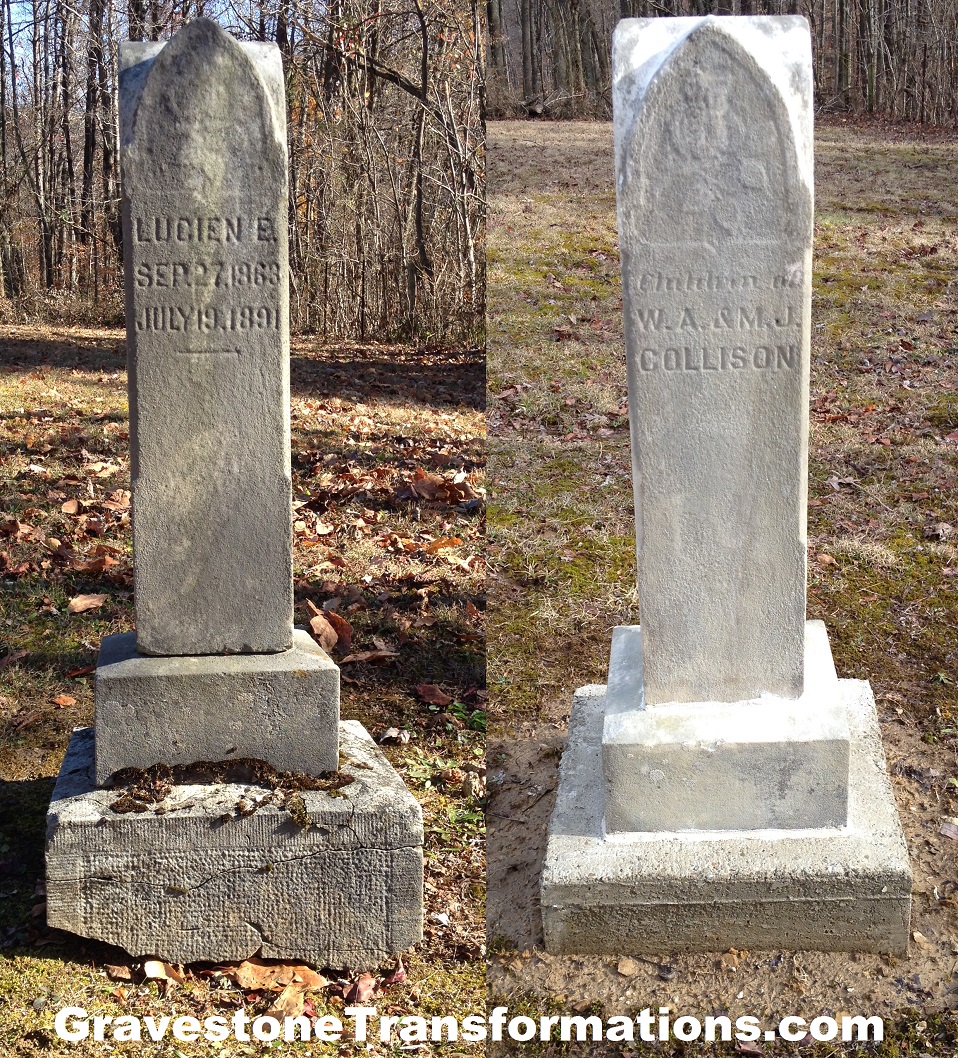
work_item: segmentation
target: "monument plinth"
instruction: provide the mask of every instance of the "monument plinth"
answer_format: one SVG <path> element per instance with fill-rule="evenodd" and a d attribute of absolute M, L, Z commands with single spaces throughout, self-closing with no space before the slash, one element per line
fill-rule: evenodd
<path fill-rule="evenodd" d="M 420 940 L 422 928 L 422 820 L 419 805 L 359 724 L 339 722 L 339 669 L 305 631 L 293 628 L 290 442 L 286 120 L 282 63 L 276 45 L 238 43 L 213 22 L 201 17 L 164 43 L 125 43 L 120 48 L 120 110 L 134 549 L 136 631 L 103 640 L 95 681 L 96 727 L 74 733 L 48 812 L 47 881 L 49 924 L 175 962 L 241 959 L 257 953 L 334 965 L 370 966 Z M 116 774 L 158 765 L 176 778 L 160 798 L 145 801 L 109 788 Z M 237 781 L 202 780 L 235 765 Z M 262 763 L 279 775 L 279 785 L 263 787 Z"/>
<path fill-rule="evenodd" d="M 811 49 L 807 23 L 801 17 L 761 17 L 625 19 L 615 31 L 613 97 L 641 625 L 615 629 L 607 687 L 585 689 L 576 698 L 541 886 L 547 948 L 553 951 L 612 952 L 774 947 L 901 951 L 907 946 L 911 874 L 883 759 L 873 698 L 866 683 L 838 679 L 824 625 L 805 620 L 807 471 L 813 190 Z"/>

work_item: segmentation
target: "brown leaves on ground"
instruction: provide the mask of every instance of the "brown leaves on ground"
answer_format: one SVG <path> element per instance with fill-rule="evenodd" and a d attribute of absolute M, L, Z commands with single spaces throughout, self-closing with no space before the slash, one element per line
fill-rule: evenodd
<path fill-rule="evenodd" d="M 314 636 L 321 647 L 328 653 L 348 654 L 353 639 L 353 630 L 350 622 L 331 609 L 319 609 L 310 600 L 306 600 L 307 607 L 314 615 L 310 621 L 310 627 Z"/>
<path fill-rule="evenodd" d="M 0 671 L 17 662 L 27 657 L 29 653 L 27 650 L 18 650 L 10 653 L 0 659 Z"/>
<path fill-rule="evenodd" d="M 279 990 L 291 986 L 298 986 L 304 990 L 327 987 L 327 979 L 307 965 L 254 957 L 237 964 L 217 966 L 217 973 L 232 980 L 244 991 Z"/>
<path fill-rule="evenodd" d="M 468 479 L 468 475 L 463 471 L 441 475 L 418 469 L 407 480 L 405 486 L 398 491 L 399 498 L 420 499 L 427 501 L 457 505 L 479 500 L 479 495 L 472 487 Z"/>
<path fill-rule="evenodd" d="M 228 980 L 243 994 L 247 1002 L 261 1001 L 270 1003 L 265 1015 L 279 1018 L 296 1017 L 307 1011 L 308 993 L 326 990 L 328 995 L 347 1004 L 365 1004 L 389 988 L 406 982 L 407 974 L 400 956 L 393 969 L 380 976 L 367 972 L 360 973 L 354 978 L 330 978 L 305 963 L 266 959 L 255 956 L 237 963 L 214 965 L 181 966 L 157 959 L 132 960 L 128 963 L 108 963 L 103 968 L 113 981 L 127 982 L 156 981 L 164 995 L 176 987 L 189 983 L 190 978 Z"/>
<path fill-rule="evenodd" d="M 399 656 L 399 652 L 378 638 L 374 637 L 373 641 L 375 649 L 362 651 L 350 654 L 340 660 L 340 664 L 360 662 L 376 662 L 387 661 Z"/>
<path fill-rule="evenodd" d="M 54 483 L 58 487 L 46 493 L 47 503 L 58 504 L 61 518 L 34 505 L 37 497 L 24 495 L 27 505 L 19 517 L 0 515 L 0 535 L 17 548 L 0 552 L 0 573 L 9 578 L 36 575 L 47 580 L 61 573 L 104 574 L 110 582 L 125 588 L 132 586 L 132 575 L 123 549 L 105 540 L 110 534 L 129 532 L 131 495 L 129 489 L 117 488 L 101 497 L 87 495 L 67 497 L 62 489 L 83 484 L 79 478 L 65 477 Z"/>
<path fill-rule="evenodd" d="M 273 994 L 270 1007 L 266 1014 L 275 1017 L 296 1017 L 303 1013 L 307 992 L 325 988 L 330 984 L 327 978 L 308 965 L 253 957 L 240 963 L 193 970 L 157 959 L 148 959 L 130 964 L 107 964 L 104 969 L 113 980 L 133 982 L 140 979 L 157 981 L 164 995 L 172 988 L 187 983 L 191 972 L 200 977 L 215 977 L 229 980 L 244 993 Z"/>
<path fill-rule="evenodd" d="M 67 608 L 69 613 L 74 614 L 81 614 L 100 607 L 107 601 L 107 594 L 98 593 L 96 594 L 82 594 L 77 596 L 70 600 Z"/>
<path fill-rule="evenodd" d="M 445 693 L 435 684 L 422 683 L 415 688 L 415 692 L 418 698 L 425 703 L 434 705 L 444 707 L 452 703 L 453 697 Z"/>
<path fill-rule="evenodd" d="M 379 988 L 379 981 L 371 973 L 363 973 L 345 990 L 344 997 L 346 1003 L 364 1005 L 375 995 Z"/>

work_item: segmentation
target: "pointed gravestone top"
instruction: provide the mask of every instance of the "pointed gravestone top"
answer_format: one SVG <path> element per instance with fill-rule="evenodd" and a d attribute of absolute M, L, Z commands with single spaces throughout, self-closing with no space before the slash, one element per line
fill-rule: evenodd
<path fill-rule="evenodd" d="M 808 32 L 803 18 L 625 20 L 615 35 L 615 133 L 636 500 L 645 702 L 739 701 L 770 694 L 796 699 L 802 694 L 805 622 L 807 409 L 812 205 Z"/>
<path fill-rule="evenodd" d="M 275 45 L 241 45 L 210 20 L 198 19 L 179 31 L 168 44 L 122 44 L 120 98 L 134 525 L 137 647 L 145 654 L 269 653 L 289 648 L 292 634 L 287 213 L 286 155 L 282 65 Z"/>

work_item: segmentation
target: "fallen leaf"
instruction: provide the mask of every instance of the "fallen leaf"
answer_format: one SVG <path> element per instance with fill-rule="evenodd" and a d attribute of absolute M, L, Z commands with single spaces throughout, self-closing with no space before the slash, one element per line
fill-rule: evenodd
<path fill-rule="evenodd" d="M 0 659 L 0 670 L 4 669 L 18 661 L 28 656 L 29 651 L 23 650 L 15 651 Z"/>
<path fill-rule="evenodd" d="M 461 545 L 462 539 L 455 537 L 437 539 L 425 547 L 425 552 L 431 554 L 445 548 Z"/>
<path fill-rule="evenodd" d="M 939 833 L 953 840 L 958 840 L 958 820 L 951 818 L 944 818 L 940 827 Z"/>
<path fill-rule="evenodd" d="M 833 556 L 823 553 L 816 556 L 816 560 L 822 567 L 833 566 L 838 567 L 838 562 Z"/>
<path fill-rule="evenodd" d="M 327 979 L 321 974 L 309 967 L 305 966 L 298 966 L 294 968 L 294 981 L 302 984 L 305 989 L 316 989 L 325 988 L 329 983 Z"/>
<path fill-rule="evenodd" d="M 328 653 L 332 653 L 338 641 L 338 635 L 332 624 L 322 612 L 317 612 L 310 621 L 310 627 L 321 648 Z"/>
<path fill-rule="evenodd" d="M 67 694 L 61 694 L 52 699 L 53 703 L 61 707 L 67 707 L 75 705 L 77 703 L 77 699 Z"/>
<path fill-rule="evenodd" d="M 132 972 L 130 967 L 125 965 L 116 965 L 108 964 L 104 967 L 109 977 L 115 980 L 132 981 Z"/>
<path fill-rule="evenodd" d="M 415 688 L 415 692 L 422 702 L 443 707 L 448 705 L 453 701 L 452 697 L 442 691 L 437 685 L 424 683 L 419 685 Z"/>
<path fill-rule="evenodd" d="M 39 709 L 34 709 L 21 714 L 14 718 L 12 725 L 12 732 L 18 732 L 23 730 L 34 723 L 42 717 L 42 713 Z"/>
<path fill-rule="evenodd" d="M 98 573 L 118 565 L 118 561 L 108 555 L 100 555 L 91 559 L 75 559 L 71 562 L 73 569 L 79 572 Z"/>
<path fill-rule="evenodd" d="M 750 1055 L 762 1056 L 765 1052 L 761 1044 L 756 1041 L 741 1041 L 737 1041 L 734 1049 L 736 1053 Z"/>
<path fill-rule="evenodd" d="M 402 744 L 407 744 L 410 740 L 410 734 L 408 730 L 401 730 L 395 727 L 389 727 L 378 740 L 381 745 L 388 742 L 396 742 Z"/>
<path fill-rule="evenodd" d="M 397 965 L 382 981 L 382 987 L 385 988 L 392 985 L 404 983 L 406 980 L 406 973 L 401 956 L 397 956 Z"/>
<path fill-rule="evenodd" d="M 181 970 L 169 963 L 159 960 L 151 959 L 144 962 L 143 969 L 145 977 L 149 979 L 168 981 L 178 984 L 184 983 L 185 977 Z"/>
<path fill-rule="evenodd" d="M 91 664 L 72 670 L 66 674 L 68 678 L 72 678 L 91 674 L 95 673 L 97 667 L 96 664 Z"/>
<path fill-rule="evenodd" d="M 326 619 L 335 631 L 337 636 L 336 648 L 342 653 L 347 654 L 349 651 L 352 643 L 353 629 L 349 621 L 342 617 L 332 609 L 325 611 Z"/>
<path fill-rule="evenodd" d="M 77 614 L 89 611 L 100 607 L 107 601 L 107 594 L 91 594 L 85 595 L 81 594 L 70 600 L 67 609 L 72 614 Z"/>
<path fill-rule="evenodd" d="M 291 985 L 296 985 L 301 989 L 325 987 L 328 982 L 323 976 L 305 965 L 282 962 L 273 962 L 254 957 L 237 964 L 220 967 L 218 972 L 231 979 L 243 990 L 253 990 L 274 989 Z"/>
<path fill-rule="evenodd" d="M 118 465 L 102 461 L 95 461 L 84 466 L 84 470 L 89 476 L 106 477 L 116 473 L 119 469 Z"/>
<path fill-rule="evenodd" d="M 368 1001 L 376 992 L 378 983 L 375 977 L 368 973 L 364 973 L 349 987 L 344 996 L 345 1001 L 350 1004 L 362 1004 Z"/>
<path fill-rule="evenodd" d="M 266 1015 L 279 1018 L 286 1017 L 299 1017 L 303 1012 L 305 997 L 304 985 L 291 983 L 286 985 Z"/>
<path fill-rule="evenodd" d="M 357 662 L 386 660 L 398 656 L 398 652 L 390 649 L 377 649 L 350 654 L 340 660 L 339 665 Z"/>

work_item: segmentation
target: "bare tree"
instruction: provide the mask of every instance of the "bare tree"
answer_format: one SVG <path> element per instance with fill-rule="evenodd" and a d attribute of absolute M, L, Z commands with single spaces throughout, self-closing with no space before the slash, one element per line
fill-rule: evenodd
<path fill-rule="evenodd" d="M 93 306 L 118 306 L 122 268 L 119 205 L 116 63 L 119 39 L 163 40 L 189 19 L 205 13 L 244 39 L 276 41 L 283 55 L 287 79 L 291 174 L 290 217 L 295 323 L 326 335 L 480 341 L 483 327 L 483 39 L 478 0 L 131 0 L 28 0 L 29 8 L 0 0 L 3 34 L 0 50 L 0 260 L 4 297 L 35 296 L 38 290 L 68 290 Z"/>

